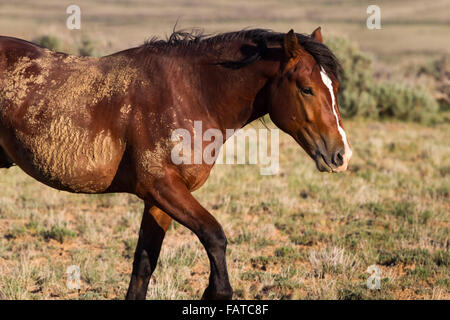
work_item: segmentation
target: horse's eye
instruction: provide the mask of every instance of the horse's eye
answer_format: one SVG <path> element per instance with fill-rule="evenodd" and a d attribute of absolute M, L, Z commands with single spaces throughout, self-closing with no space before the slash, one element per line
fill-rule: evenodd
<path fill-rule="evenodd" d="M 305 87 L 300 89 L 303 94 L 312 95 L 314 95 L 313 90 L 311 87 Z"/>

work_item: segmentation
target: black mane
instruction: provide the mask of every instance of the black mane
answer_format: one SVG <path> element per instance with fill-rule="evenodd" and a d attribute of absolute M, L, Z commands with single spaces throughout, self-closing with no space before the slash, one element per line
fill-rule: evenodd
<path fill-rule="evenodd" d="M 153 38 L 145 42 L 141 48 L 151 48 L 163 50 L 171 50 L 176 49 L 180 50 L 199 49 L 211 47 L 216 44 L 232 41 L 250 41 L 258 45 L 258 51 L 254 54 L 239 61 L 228 61 L 219 63 L 222 65 L 231 68 L 239 68 L 244 67 L 252 63 L 261 58 L 265 48 L 271 44 L 278 44 L 282 46 L 286 34 L 263 29 L 251 29 L 225 33 L 214 35 L 208 35 L 199 30 L 195 29 L 189 32 L 183 30 L 175 31 L 165 40 Z M 309 53 L 310 53 L 319 65 L 324 69 L 327 74 L 330 74 L 337 78 L 341 68 L 338 60 L 328 47 L 312 38 L 308 35 L 296 33 L 300 45 Z"/>

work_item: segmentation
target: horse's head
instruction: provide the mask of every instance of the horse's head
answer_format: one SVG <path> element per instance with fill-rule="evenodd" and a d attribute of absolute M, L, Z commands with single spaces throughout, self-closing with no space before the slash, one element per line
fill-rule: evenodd
<path fill-rule="evenodd" d="M 337 63 L 332 53 L 322 43 L 322 35 L 319 27 L 310 35 L 315 41 L 314 45 L 310 43 L 312 54 L 300 45 L 297 36 L 292 30 L 286 34 L 284 41 L 284 50 L 285 58 L 277 77 L 272 83 L 269 110 L 270 117 L 278 127 L 292 136 L 315 161 L 319 171 L 338 172 L 346 170 L 352 154 L 342 123 L 337 101 L 338 83 L 336 72 Z M 335 72 L 327 72 L 326 68 Z"/>

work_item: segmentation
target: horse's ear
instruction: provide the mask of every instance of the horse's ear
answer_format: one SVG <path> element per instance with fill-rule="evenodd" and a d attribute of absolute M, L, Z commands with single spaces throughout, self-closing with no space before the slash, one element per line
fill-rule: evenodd
<path fill-rule="evenodd" d="M 286 35 L 284 39 L 284 48 L 285 52 L 288 57 L 289 58 L 293 58 L 297 56 L 298 55 L 298 51 L 300 48 L 297 37 L 292 29 L 286 34 Z"/>
<path fill-rule="evenodd" d="M 312 32 L 311 37 L 312 38 L 321 43 L 323 42 L 321 31 L 321 27 L 320 26 L 318 27 Z"/>

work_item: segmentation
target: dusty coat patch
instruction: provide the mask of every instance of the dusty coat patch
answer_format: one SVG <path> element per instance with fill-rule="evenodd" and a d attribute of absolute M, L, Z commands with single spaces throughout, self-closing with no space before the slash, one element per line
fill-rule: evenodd
<path fill-rule="evenodd" d="M 138 71 L 129 65 L 128 61 L 120 56 L 106 60 L 63 55 L 44 50 L 42 56 L 34 59 L 24 56 L 0 75 L 0 114 L 3 130 L 11 128 L 7 133 L 13 137 L 16 146 L 10 152 L 14 153 L 14 161 L 26 171 L 39 180 L 48 180 L 56 185 L 72 191 L 81 192 L 98 192 L 107 188 L 113 179 L 125 147 L 124 137 L 113 135 L 110 128 L 103 128 L 97 124 L 104 122 L 114 128 L 120 127 L 120 122 L 124 122 L 132 107 L 121 100 L 129 88 Z M 102 119 L 106 114 L 110 115 L 108 119 Z M 123 102 L 116 106 L 116 101 Z"/>

